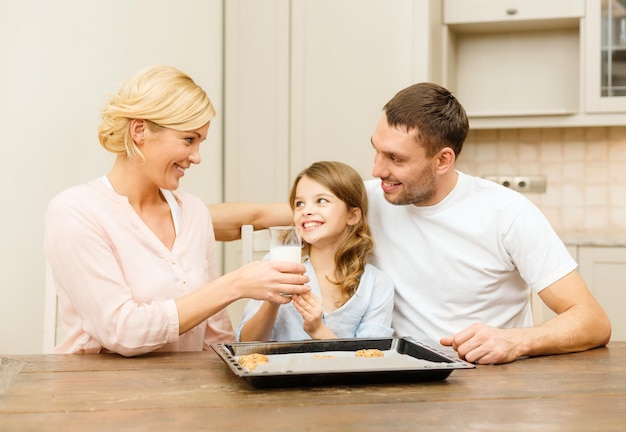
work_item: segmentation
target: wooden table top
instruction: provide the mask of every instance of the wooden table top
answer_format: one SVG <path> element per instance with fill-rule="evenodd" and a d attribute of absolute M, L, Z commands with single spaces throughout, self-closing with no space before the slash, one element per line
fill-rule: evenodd
<path fill-rule="evenodd" d="M 398 431 L 432 430 L 471 431 L 626 431 L 626 342 L 612 342 L 606 347 L 580 353 L 524 359 L 510 364 L 455 370 L 446 380 L 437 382 L 265 389 L 256 388 L 234 374 L 214 352 L 176 353 L 157 353 L 135 358 L 106 354 L 82 355 L 4 355 L 3 370 L 19 371 L 8 388 L 0 391 L 0 431 L 76 430 L 81 431 L 159 430 L 280 431 L 320 430 L 327 431 L 389 430 Z"/>

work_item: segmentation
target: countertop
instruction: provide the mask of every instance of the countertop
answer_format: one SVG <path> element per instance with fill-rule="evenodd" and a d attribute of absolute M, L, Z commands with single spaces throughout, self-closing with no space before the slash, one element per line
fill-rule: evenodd
<path fill-rule="evenodd" d="M 598 230 L 572 231 L 567 231 L 557 232 L 564 243 L 568 246 L 608 247 L 626 247 L 626 229 L 621 232 L 612 231 L 610 232 Z"/>

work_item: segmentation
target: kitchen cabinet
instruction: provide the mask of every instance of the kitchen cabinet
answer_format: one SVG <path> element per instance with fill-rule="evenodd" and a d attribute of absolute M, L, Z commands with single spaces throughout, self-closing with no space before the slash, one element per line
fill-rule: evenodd
<path fill-rule="evenodd" d="M 464 25 L 468 28 L 477 23 L 480 30 L 490 27 L 510 28 L 512 26 L 525 27 L 539 27 L 542 20 L 561 20 L 571 18 L 580 18 L 584 11 L 584 0 L 552 0 L 548 2 L 541 0 L 444 0 L 444 20 L 449 25 Z"/>
<path fill-rule="evenodd" d="M 578 247 L 578 253 L 581 275 L 596 298 L 607 312 L 612 324 L 612 340 L 626 340 L 626 316 L 624 312 L 626 307 L 626 247 Z"/>
<path fill-rule="evenodd" d="M 626 112 L 626 0 L 587 0 L 585 45 L 587 54 L 586 71 L 588 85 L 586 89 L 587 102 L 586 106 L 588 111 L 600 113 L 611 112 Z"/>
<path fill-rule="evenodd" d="M 540 1 L 464 0 L 444 0 L 444 48 L 446 52 L 444 72 L 445 85 L 459 97 L 472 121 L 472 126 L 482 119 L 575 114 L 579 109 L 579 57 L 580 21 L 584 14 L 584 0 L 557 0 L 546 3 Z"/>
<path fill-rule="evenodd" d="M 318 160 L 338 160 L 350 164 L 365 178 L 370 178 L 374 154 L 369 140 L 382 113 L 382 107 L 396 92 L 413 83 L 433 80 L 433 76 L 438 75 L 440 48 L 441 1 L 419 0 L 313 0 L 292 1 L 290 110 L 291 178 L 303 168 Z"/>
<path fill-rule="evenodd" d="M 579 263 L 578 271 L 590 290 L 608 314 L 612 324 L 612 340 L 626 340 L 626 316 L 623 311 L 626 304 L 626 247 L 620 246 L 603 247 L 597 246 L 569 246 L 570 253 Z M 543 322 L 553 317 L 554 313 L 535 295 L 533 295 L 533 317 L 536 324 Z"/>
<path fill-rule="evenodd" d="M 624 65 L 621 48 L 613 47 L 609 58 L 606 50 L 601 49 L 601 25 L 608 20 L 602 18 L 602 6 L 607 0 L 555 0 L 548 2 L 537 0 L 444 0 L 443 27 L 442 83 L 456 94 L 466 108 L 472 129 L 606 126 L 623 124 L 626 111 L 626 97 L 619 96 L 621 89 L 615 82 L 621 80 L 621 69 Z M 618 94 L 602 96 L 601 88 L 612 90 Z M 613 77 L 613 86 L 607 84 L 608 77 Z M 623 4 L 626 0 L 610 0 L 614 3 Z"/>

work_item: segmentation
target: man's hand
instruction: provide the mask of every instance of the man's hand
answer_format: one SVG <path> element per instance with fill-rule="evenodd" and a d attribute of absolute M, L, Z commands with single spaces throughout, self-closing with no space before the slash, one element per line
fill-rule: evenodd
<path fill-rule="evenodd" d="M 508 363 L 514 361 L 520 357 L 520 348 L 519 331 L 516 329 L 509 329 L 505 330 L 492 327 L 481 323 L 477 323 L 452 336 L 441 338 L 440 343 L 445 346 L 451 346 L 458 354 L 460 358 L 471 363 L 482 364 L 497 364 Z"/>

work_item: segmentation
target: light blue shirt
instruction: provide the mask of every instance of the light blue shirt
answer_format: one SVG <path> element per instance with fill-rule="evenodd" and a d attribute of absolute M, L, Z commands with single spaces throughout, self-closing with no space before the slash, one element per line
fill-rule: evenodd
<path fill-rule="evenodd" d="M 339 338 L 367 338 L 392 336 L 394 332 L 391 326 L 394 300 L 394 284 L 388 276 L 372 265 L 367 263 L 356 292 L 343 306 L 331 312 L 324 312 L 324 324 Z M 280 307 L 269 339 L 281 341 L 312 339 L 303 329 L 303 318 L 291 302 Z M 237 331 L 237 339 L 239 342 L 242 327 L 259 309 L 264 301 L 250 300 L 244 309 L 241 323 Z M 306 268 L 306 274 L 310 279 L 311 292 L 321 298 L 320 287 L 311 263 L 307 260 L 304 264 Z"/>

